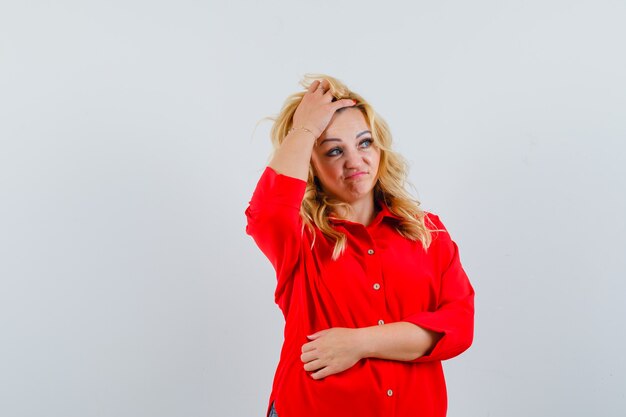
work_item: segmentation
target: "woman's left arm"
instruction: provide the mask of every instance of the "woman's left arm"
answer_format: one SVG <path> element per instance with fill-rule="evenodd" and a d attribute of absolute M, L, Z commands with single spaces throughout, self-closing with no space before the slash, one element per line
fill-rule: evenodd
<path fill-rule="evenodd" d="M 408 322 L 397 322 L 382 325 L 360 328 L 331 328 L 320 331 L 308 337 L 311 341 L 303 345 L 301 359 L 304 363 L 304 370 L 312 372 L 313 379 L 320 379 L 343 371 L 351 367 L 362 358 L 376 358 L 403 361 L 413 361 L 426 354 L 433 348 L 441 336 L 441 334 L 425 329 Z"/>
<path fill-rule="evenodd" d="M 434 310 L 417 312 L 404 318 L 400 321 L 383 325 L 360 328 L 332 328 L 320 331 L 308 337 L 312 341 L 303 345 L 301 358 L 307 371 L 317 371 L 311 375 L 317 379 L 340 372 L 347 369 L 363 358 L 375 358 L 413 362 L 423 362 L 449 359 L 465 351 L 473 342 L 474 316 L 474 290 L 461 265 L 457 246 L 449 237 L 443 225 L 437 216 L 431 216 L 438 229 L 444 231 L 438 243 L 445 254 L 441 260 L 445 265 L 442 274 L 437 306 Z"/>

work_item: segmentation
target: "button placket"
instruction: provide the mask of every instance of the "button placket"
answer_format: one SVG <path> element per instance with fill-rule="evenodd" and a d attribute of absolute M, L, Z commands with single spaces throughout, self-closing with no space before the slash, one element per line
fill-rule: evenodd
<path fill-rule="evenodd" d="M 367 237 L 366 244 L 364 251 L 366 253 L 365 262 L 371 266 L 371 277 L 374 282 L 371 284 L 373 291 L 379 293 L 379 296 L 371 295 L 376 297 L 376 301 L 379 316 L 386 316 L 386 304 L 383 292 L 381 290 L 383 281 L 382 268 L 379 256 L 373 256 L 377 253 L 375 248 L 374 239 L 366 230 Z M 377 321 L 377 325 L 383 325 L 386 323 L 382 318 Z"/>

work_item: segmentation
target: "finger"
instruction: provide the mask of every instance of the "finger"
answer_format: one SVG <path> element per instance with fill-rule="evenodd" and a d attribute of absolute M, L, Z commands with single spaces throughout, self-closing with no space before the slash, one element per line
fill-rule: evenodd
<path fill-rule="evenodd" d="M 311 374 L 311 377 L 316 380 L 322 379 L 335 373 L 327 367 L 324 367 L 318 371 Z"/>
<path fill-rule="evenodd" d="M 308 372 L 318 371 L 324 367 L 324 366 L 320 360 L 314 360 L 303 365 L 304 370 Z"/>
<path fill-rule="evenodd" d="M 313 351 L 311 351 L 309 352 L 303 353 L 300 358 L 303 363 L 307 363 L 319 358 L 318 357 L 317 352 Z"/>
<path fill-rule="evenodd" d="M 313 340 L 318 338 L 328 332 L 331 329 L 324 329 L 317 332 L 306 336 L 311 340 Z"/>
<path fill-rule="evenodd" d="M 356 100 L 350 99 L 342 99 L 336 101 L 332 103 L 335 110 L 335 111 L 341 108 L 354 106 L 357 104 Z"/>
<path fill-rule="evenodd" d="M 326 100 L 327 98 L 329 102 L 331 102 L 335 99 L 333 94 L 331 90 L 332 89 L 328 89 L 323 95 L 323 96 Z"/>
<path fill-rule="evenodd" d="M 316 80 L 309 86 L 308 91 L 310 93 L 312 93 L 316 91 L 320 83 L 318 80 Z"/>
<path fill-rule="evenodd" d="M 329 90 L 329 82 L 325 79 L 321 81 L 318 87 L 317 91 L 321 91 L 323 95 L 324 94 Z"/>
<path fill-rule="evenodd" d="M 308 342 L 302 346 L 302 351 L 303 353 L 314 350 L 315 349 L 315 345 L 314 347 L 313 342 Z"/>

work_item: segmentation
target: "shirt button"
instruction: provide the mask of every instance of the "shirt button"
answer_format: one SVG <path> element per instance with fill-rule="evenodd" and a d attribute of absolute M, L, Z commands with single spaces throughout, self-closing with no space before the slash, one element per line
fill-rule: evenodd
<path fill-rule="evenodd" d="M 379 283 L 375 283 L 373 286 L 374 290 L 378 290 L 380 289 L 380 285 Z"/>
<path fill-rule="evenodd" d="M 390 398 L 393 394 L 393 391 L 390 389 L 387 390 L 387 394 Z"/>
<path fill-rule="evenodd" d="M 383 321 L 382 319 L 378 321 L 379 326 L 380 325 L 383 325 L 384 323 L 384 319 Z"/>
<path fill-rule="evenodd" d="M 370 249 L 366 252 L 370 255 L 373 255 L 374 254 L 374 250 L 372 249 Z"/>

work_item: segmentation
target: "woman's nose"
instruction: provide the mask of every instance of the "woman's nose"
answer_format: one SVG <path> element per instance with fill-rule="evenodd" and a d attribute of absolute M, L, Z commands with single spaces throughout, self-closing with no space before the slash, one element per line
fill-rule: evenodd
<path fill-rule="evenodd" d="M 354 169 L 359 167 L 362 161 L 362 159 L 358 152 L 354 150 L 350 150 L 350 151 L 345 152 L 345 167 L 348 169 Z"/>

